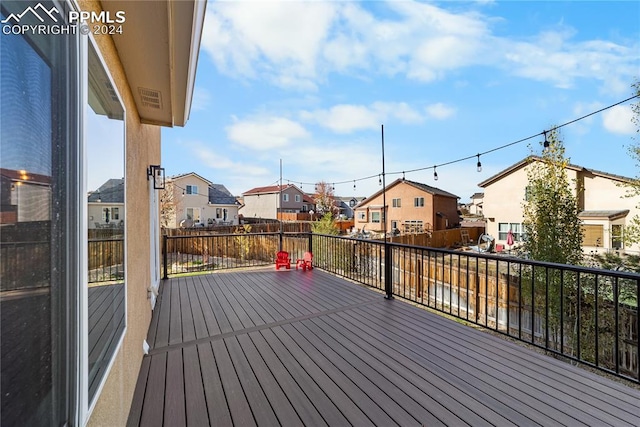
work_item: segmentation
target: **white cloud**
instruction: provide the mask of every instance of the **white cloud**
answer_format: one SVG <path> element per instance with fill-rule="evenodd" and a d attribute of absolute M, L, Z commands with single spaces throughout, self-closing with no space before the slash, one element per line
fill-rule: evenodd
<path fill-rule="evenodd" d="M 436 103 L 429 105 L 425 108 L 430 117 L 440 120 L 444 120 L 449 118 L 456 114 L 456 110 L 452 107 L 450 107 L 442 103 Z"/>
<path fill-rule="evenodd" d="M 298 123 L 286 118 L 278 117 L 259 117 L 251 119 L 241 120 L 236 119 L 234 123 L 226 128 L 227 136 L 230 140 L 242 146 L 257 150 L 268 150 L 285 147 L 300 139 L 308 138 L 309 134 L 303 126 Z"/>
<path fill-rule="evenodd" d="M 191 107 L 191 111 L 202 111 L 207 109 L 211 102 L 211 96 L 210 92 L 206 89 L 200 86 L 196 86 L 193 94 L 193 98 Z"/>
<path fill-rule="evenodd" d="M 270 2 L 213 2 L 208 5 L 203 34 L 202 46 L 211 56 L 218 67 L 224 72 L 250 78 L 267 76 L 272 82 L 283 86 L 312 87 L 316 75 L 317 59 L 329 27 L 334 18 L 336 6 L 329 2 L 303 2 L 274 1 Z"/>
<path fill-rule="evenodd" d="M 524 78 L 547 82 L 562 88 L 571 88 L 577 79 L 589 79 L 601 82 L 603 90 L 619 94 L 629 89 L 627 83 L 637 74 L 638 42 L 623 45 L 596 39 L 579 40 L 577 30 L 562 24 L 550 25 L 540 33 L 525 34 L 516 39 L 499 36 L 492 32 L 492 24 L 506 20 L 498 15 L 492 16 L 462 9 L 451 10 L 431 4 L 414 1 L 390 1 L 379 5 L 392 13 L 375 16 L 360 4 L 351 2 L 242 1 L 209 3 L 201 45 L 222 72 L 244 79 L 259 79 L 281 87 L 307 91 L 317 89 L 330 73 L 350 74 L 365 79 L 377 74 L 390 75 L 404 74 L 408 79 L 429 82 L 443 78 L 453 71 L 472 66 L 486 66 Z M 486 8 L 496 13 L 500 9 Z"/>
<path fill-rule="evenodd" d="M 380 128 L 380 125 L 392 119 L 397 119 L 400 123 L 411 124 L 423 122 L 424 117 L 416 110 L 406 103 L 402 102 L 375 102 L 369 106 L 362 105 L 344 104 L 334 106 L 328 109 L 320 109 L 312 111 L 303 111 L 299 114 L 303 120 L 314 122 L 319 125 L 328 128 L 334 132 L 343 134 L 361 130 L 375 130 Z"/>
<path fill-rule="evenodd" d="M 602 117 L 603 119 L 603 125 L 607 131 L 617 134 L 632 135 L 636 132 L 636 125 L 632 122 L 633 112 L 629 105 L 618 105 L 604 112 Z"/>
<path fill-rule="evenodd" d="M 266 167 L 253 165 L 245 161 L 241 162 L 234 161 L 229 158 L 219 154 L 220 151 L 211 147 L 200 141 L 189 141 L 181 143 L 190 153 L 193 158 L 197 159 L 204 165 L 209 168 L 217 170 L 225 171 L 225 175 L 232 173 L 254 177 L 262 177 L 268 175 L 270 171 Z"/>

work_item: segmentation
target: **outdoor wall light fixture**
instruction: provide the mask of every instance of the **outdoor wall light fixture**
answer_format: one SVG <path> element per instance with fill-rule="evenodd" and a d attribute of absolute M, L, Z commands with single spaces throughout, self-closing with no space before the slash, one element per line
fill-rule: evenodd
<path fill-rule="evenodd" d="M 434 180 L 438 181 L 436 180 L 438 180 L 438 175 L 436 170 L 436 166 L 434 164 Z"/>
<path fill-rule="evenodd" d="M 150 165 L 147 171 L 147 181 L 151 177 L 153 180 L 153 189 L 165 189 L 165 169 L 157 165 Z"/>
<path fill-rule="evenodd" d="M 480 161 L 480 154 L 477 154 L 477 171 L 480 172 L 482 171 L 482 165 Z"/>

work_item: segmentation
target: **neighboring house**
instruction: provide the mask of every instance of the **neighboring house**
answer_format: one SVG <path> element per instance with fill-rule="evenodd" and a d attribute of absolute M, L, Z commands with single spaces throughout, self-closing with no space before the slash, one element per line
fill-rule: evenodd
<path fill-rule="evenodd" d="M 198 226 L 207 226 L 219 224 L 238 225 L 238 211 L 239 205 L 229 191 L 222 184 L 214 184 L 210 181 L 195 173 L 191 172 L 168 178 L 169 188 L 173 188 L 173 200 L 174 208 L 171 215 L 165 219 L 171 228 Z"/>
<path fill-rule="evenodd" d="M 624 228 L 634 216 L 640 213 L 636 206 L 639 202 L 638 198 L 625 198 L 626 189 L 620 185 L 629 182 L 630 178 L 586 168 L 578 165 L 568 164 L 566 168 L 569 184 L 577 198 L 580 212 L 579 217 L 583 225 L 583 248 L 584 252 L 615 249 L 624 249 L 634 251 L 640 250 L 638 244 L 626 247 L 623 242 Z M 527 171 L 533 162 L 539 162 L 542 158 L 535 156 L 530 156 L 480 183 L 480 187 L 484 188 L 483 210 L 486 220 L 486 232 L 496 238 L 498 244 L 506 245 L 508 230 L 512 231 L 516 243 L 522 241 L 525 231 L 522 225 L 523 219 L 523 203 L 525 202 L 528 182 Z"/>
<path fill-rule="evenodd" d="M 350 219 L 354 218 L 355 213 L 354 210 L 355 206 L 366 198 L 362 197 L 335 197 L 335 204 L 338 209 L 338 215 L 342 216 L 345 218 Z"/>
<path fill-rule="evenodd" d="M 471 201 L 467 207 L 469 214 L 475 215 L 479 215 L 479 216 L 483 215 L 483 205 L 484 193 L 476 192 L 471 197 Z"/>
<path fill-rule="evenodd" d="M 101 228 L 113 228 L 124 227 L 125 185 L 124 179 L 110 179 L 95 191 L 88 194 L 88 229 Z"/>
<path fill-rule="evenodd" d="M 386 196 L 383 196 L 383 190 L 379 190 L 355 207 L 355 227 L 359 229 L 364 227 L 368 231 L 380 232 L 384 230 L 383 198 L 386 197 L 386 209 L 388 216 L 386 229 L 389 233 L 397 230 L 402 233 L 420 233 L 430 230 L 441 230 L 456 227 L 460 222 L 457 206 L 459 197 L 443 190 L 424 184 L 408 180 L 398 179 L 386 187 Z"/>
<path fill-rule="evenodd" d="M 211 208 L 212 217 L 207 216 L 207 225 L 213 225 L 217 224 L 224 225 L 239 225 L 239 210 L 240 204 L 224 185 L 220 184 L 212 184 L 209 188 L 209 205 L 207 211 Z"/>
<path fill-rule="evenodd" d="M 257 187 L 242 193 L 243 205 L 240 209 L 240 214 L 246 218 L 254 218 L 277 219 L 277 214 L 281 208 L 283 213 L 300 213 L 312 211 L 314 206 L 312 198 L 296 186 L 292 184 L 288 184 L 281 187 L 279 185 L 262 187 Z"/>
<path fill-rule="evenodd" d="M 126 426 L 160 280 L 159 193 L 146 173 L 151 165 L 161 165 L 161 127 L 184 126 L 190 115 L 206 2 L 192 0 L 140 2 L 84 0 L 41 0 L 37 2 L 2 1 L 3 32 L 0 51 L 2 124 L 0 128 L 2 229 L 0 240 L 2 246 L 0 287 L 2 394 L 1 425 Z M 102 214 L 89 214 L 94 203 L 107 203 L 106 192 L 88 194 L 111 176 L 124 178 L 125 210 L 117 213 L 125 223 L 119 241 L 87 241 L 88 231 Z M 89 284 L 90 262 L 119 242 L 124 251 L 118 254 L 118 280 Z M 70 11 L 87 17 L 89 35 L 70 19 Z M 107 266 L 115 266 L 109 255 L 99 261 Z"/>

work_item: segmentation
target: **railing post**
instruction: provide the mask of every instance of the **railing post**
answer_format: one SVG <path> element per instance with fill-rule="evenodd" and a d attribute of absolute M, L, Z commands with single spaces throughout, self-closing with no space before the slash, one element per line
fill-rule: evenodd
<path fill-rule="evenodd" d="M 308 252 L 313 252 L 312 249 L 312 238 L 313 234 L 314 233 L 310 232 L 308 234 Z"/>
<path fill-rule="evenodd" d="M 168 259 L 167 252 L 167 248 L 168 244 L 167 243 L 168 237 L 165 233 L 163 236 L 163 280 L 164 280 L 168 279 L 168 266 L 167 257 Z"/>
<path fill-rule="evenodd" d="M 385 281 L 385 299 L 393 299 L 392 273 L 393 269 L 392 262 L 392 252 L 391 245 L 385 240 L 384 244 L 385 256 L 385 269 L 384 273 Z"/>

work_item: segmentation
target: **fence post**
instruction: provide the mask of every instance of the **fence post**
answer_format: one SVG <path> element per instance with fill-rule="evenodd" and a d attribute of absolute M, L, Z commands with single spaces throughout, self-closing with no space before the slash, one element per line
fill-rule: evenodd
<path fill-rule="evenodd" d="M 309 232 L 308 235 L 308 252 L 312 252 L 312 239 L 313 233 Z"/>
<path fill-rule="evenodd" d="M 163 234 L 163 280 L 169 279 L 168 278 L 168 268 L 167 263 L 168 265 L 167 258 L 168 258 L 167 253 L 167 246 L 168 246 L 167 242 L 168 238 L 166 234 Z"/>
<path fill-rule="evenodd" d="M 384 259 L 385 257 L 385 269 L 384 273 L 385 281 L 385 299 L 393 299 L 392 273 L 393 269 L 392 262 L 392 252 L 391 245 L 385 239 L 384 246 L 385 254 Z"/>

